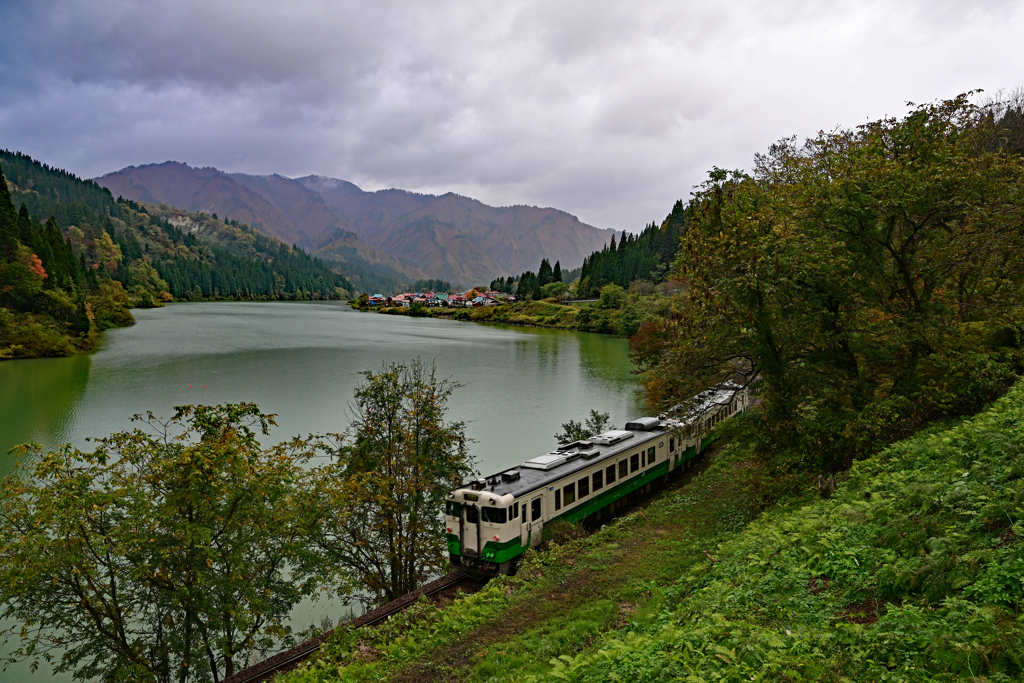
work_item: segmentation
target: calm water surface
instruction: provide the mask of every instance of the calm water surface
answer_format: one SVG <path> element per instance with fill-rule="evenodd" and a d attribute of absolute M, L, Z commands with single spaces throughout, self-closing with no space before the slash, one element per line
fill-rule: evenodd
<path fill-rule="evenodd" d="M 168 417 L 176 405 L 253 401 L 265 412 L 277 414 L 278 428 L 263 440 L 272 444 L 295 435 L 343 431 L 348 423 L 348 407 L 362 371 L 379 369 L 384 362 L 420 359 L 436 362 L 439 376 L 449 376 L 465 385 L 452 396 L 449 417 L 465 421 L 482 474 L 490 474 L 552 449 L 562 422 L 585 419 L 591 407 L 611 414 L 614 427 L 643 412 L 624 339 L 603 335 L 358 313 L 341 303 L 194 303 L 134 312 L 138 325 L 106 333 L 100 350 L 85 357 L 0 362 L 0 454 L 22 441 L 35 441 L 50 447 L 67 442 L 84 449 L 88 439 L 132 428 L 131 416 L 148 411 Z M 304 628 L 325 613 L 337 620 L 338 606 L 323 603 L 297 607 L 295 625 Z M 33 676 L 19 666 L 0 673 L 2 681 L 72 680 L 53 677 L 45 665 Z M 15 458 L 0 456 L 0 477 L 15 471 Z"/>

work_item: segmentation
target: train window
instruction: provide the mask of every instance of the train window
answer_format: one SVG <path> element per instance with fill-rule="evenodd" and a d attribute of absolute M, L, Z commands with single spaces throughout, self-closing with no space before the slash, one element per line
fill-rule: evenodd
<path fill-rule="evenodd" d="M 595 492 L 603 488 L 603 472 L 599 470 L 593 473 L 593 483 L 592 488 L 594 492 Z"/>
<path fill-rule="evenodd" d="M 619 469 L 618 473 L 619 479 L 625 479 L 628 475 L 628 469 L 627 460 L 622 460 L 624 461 L 620 461 L 618 465 Z"/>
<path fill-rule="evenodd" d="M 561 490 L 556 490 L 554 493 L 554 505 L 557 512 L 561 507 Z"/>
<path fill-rule="evenodd" d="M 640 454 L 633 454 L 630 459 L 630 471 L 633 472 L 637 471 L 640 467 Z"/>
<path fill-rule="evenodd" d="M 639 466 L 644 467 L 646 466 L 646 455 L 645 451 L 641 450 L 640 453 L 641 462 Z"/>
<path fill-rule="evenodd" d="M 508 518 L 509 520 L 514 519 L 513 514 L 513 506 L 509 505 L 507 510 Z"/>
<path fill-rule="evenodd" d="M 653 464 L 656 460 L 656 456 L 655 447 L 649 448 L 647 453 L 648 457 L 648 465 Z"/>
<path fill-rule="evenodd" d="M 513 506 L 513 518 L 519 518 L 519 502 L 515 502 Z"/>
<path fill-rule="evenodd" d="M 482 510 L 482 516 L 484 521 L 487 522 L 499 524 L 503 524 L 507 521 L 506 510 L 503 508 L 483 507 Z"/>
<path fill-rule="evenodd" d="M 613 464 L 606 468 L 605 473 L 605 478 L 608 484 L 614 483 L 616 480 L 616 466 Z"/>
<path fill-rule="evenodd" d="M 461 517 L 461 504 L 457 502 L 451 501 L 446 501 L 445 508 L 445 514 L 450 516 L 457 517 Z"/>
<path fill-rule="evenodd" d="M 670 438 L 669 445 L 669 452 L 671 453 L 675 451 L 675 440 L 674 438 Z"/>
<path fill-rule="evenodd" d="M 575 492 L 575 483 L 570 483 L 563 488 L 563 501 L 566 506 L 570 505 L 574 503 L 576 499 Z"/>
<path fill-rule="evenodd" d="M 465 518 L 467 523 L 476 524 L 479 522 L 478 508 L 471 506 L 465 506 Z"/>
<path fill-rule="evenodd" d="M 538 521 L 541 517 L 541 499 L 538 497 L 531 502 L 531 515 L 532 513 L 531 521 Z"/>
<path fill-rule="evenodd" d="M 582 500 L 585 497 L 589 495 L 589 477 L 584 477 L 579 479 L 577 489 L 578 494 L 578 498 Z"/>

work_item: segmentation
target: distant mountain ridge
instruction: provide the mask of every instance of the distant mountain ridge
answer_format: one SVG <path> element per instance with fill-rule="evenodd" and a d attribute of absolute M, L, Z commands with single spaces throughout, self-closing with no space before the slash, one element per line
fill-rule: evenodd
<path fill-rule="evenodd" d="M 524 206 L 495 207 L 453 193 L 437 196 L 394 189 L 366 192 L 348 181 L 318 176 L 291 179 L 280 175 L 258 176 L 225 172 L 170 162 L 127 168 L 95 179 L 115 196 L 158 204 L 163 203 L 191 211 L 204 211 L 247 223 L 259 230 L 341 265 L 380 268 L 408 279 L 439 278 L 469 285 L 535 268 L 542 258 L 561 262 L 566 269 L 578 266 L 591 253 L 602 248 L 616 232 L 587 225 L 562 210 Z"/>

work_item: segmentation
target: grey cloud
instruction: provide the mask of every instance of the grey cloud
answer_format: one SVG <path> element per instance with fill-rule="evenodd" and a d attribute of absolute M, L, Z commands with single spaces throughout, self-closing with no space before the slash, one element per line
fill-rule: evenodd
<path fill-rule="evenodd" d="M 925 102 L 975 88 L 1014 87 L 1020 82 L 1022 2 L 851 2 L 832 4 L 799 0 L 724 3 L 513 0 L 505 3 L 280 1 L 118 0 L 9 1 L 0 6 L 0 25 L 11 27 L 0 46 L 0 146 L 18 149 L 88 177 L 129 165 L 174 160 L 250 173 L 315 174 L 345 178 L 370 189 L 392 186 L 439 192 L 453 190 L 495 204 L 521 203 L 558 206 L 598 226 L 634 230 L 665 215 L 676 198 L 685 197 L 711 166 L 742 167 L 774 140 L 903 113 L 906 100 Z"/>

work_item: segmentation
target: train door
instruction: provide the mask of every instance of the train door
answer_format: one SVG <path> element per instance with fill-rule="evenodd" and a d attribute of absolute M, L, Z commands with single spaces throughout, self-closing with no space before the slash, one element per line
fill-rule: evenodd
<path fill-rule="evenodd" d="M 480 512 L 478 507 L 473 504 L 467 504 L 463 506 L 463 515 L 461 529 L 460 540 L 463 554 L 472 557 L 479 557 L 480 551 Z"/>
<path fill-rule="evenodd" d="M 525 501 L 522 513 L 521 540 L 522 545 L 526 546 L 528 543 L 532 548 L 540 544 L 543 527 L 542 502 L 543 494 L 538 494 L 526 503 Z"/>

